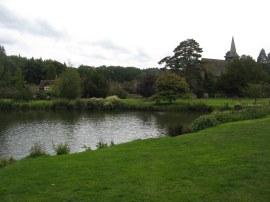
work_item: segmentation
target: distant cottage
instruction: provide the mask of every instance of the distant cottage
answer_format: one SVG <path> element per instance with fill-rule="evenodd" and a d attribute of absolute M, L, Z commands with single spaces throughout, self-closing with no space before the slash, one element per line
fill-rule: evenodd
<path fill-rule="evenodd" d="M 47 91 L 51 89 L 51 87 L 55 84 L 55 80 L 41 80 L 39 87 L 40 91 L 41 90 Z"/>
<path fill-rule="evenodd" d="M 203 69 L 204 69 L 208 72 L 212 72 L 213 74 L 216 78 L 220 77 L 223 73 L 225 73 L 229 63 L 231 60 L 240 56 L 237 54 L 235 44 L 233 36 L 232 39 L 230 51 L 228 51 L 224 57 L 225 57 L 225 60 L 215 59 L 206 58 L 202 58 L 201 62 Z"/>

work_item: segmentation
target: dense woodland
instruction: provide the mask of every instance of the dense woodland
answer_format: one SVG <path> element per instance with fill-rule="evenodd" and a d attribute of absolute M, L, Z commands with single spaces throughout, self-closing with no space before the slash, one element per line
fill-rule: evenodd
<path fill-rule="evenodd" d="M 153 68 L 141 69 L 134 67 L 106 66 L 95 67 L 91 66 L 81 65 L 77 68 L 71 67 L 57 61 L 31 58 L 27 58 L 19 56 L 8 56 L 4 47 L 0 45 L 0 98 L 21 100 L 40 99 L 45 99 L 49 97 L 74 99 L 75 98 L 105 97 L 111 95 L 116 95 L 121 98 L 126 98 L 129 96 L 135 96 L 150 97 L 162 99 L 162 96 L 168 97 L 174 86 L 179 84 L 183 85 L 172 93 L 183 96 L 187 99 L 191 95 L 195 95 L 200 98 L 207 94 L 211 97 L 226 97 L 247 96 L 245 89 L 250 86 L 258 85 L 265 92 L 263 96 L 268 96 L 270 77 L 270 54 L 267 55 L 263 48 L 259 55 L 256 62 L 252 57 L 244 55 L 231 61 L 226 72 L 218 78 L 213 73 L 202 68 L 200 64 L 202 49 L 196 41 L 192 39 L 187 39 L 179 44 L 173 52 L 174 55 L 163 58 L 159 63 L 164 65 L 164 68 Z M 54 87 L 48 91 L 39 91 L 39 85 L 41 80 L 56 80 Z M 175 84 L 171 78 L 175 78 L 172 74 L 179 76 L 179 78 L 175 79 L 182 82 Z M 163 77 L 162 86 L 160 77 Z"/>

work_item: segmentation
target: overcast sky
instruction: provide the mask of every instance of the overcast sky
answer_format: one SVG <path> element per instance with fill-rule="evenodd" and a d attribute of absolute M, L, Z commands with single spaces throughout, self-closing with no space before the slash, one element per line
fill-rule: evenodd
<path fill-rule="evenodd" d="M 203 49 L 203 57 L 221 59 L 230 48 L 231 38 L 234 36 L 237 51 L 239 55 L 251 55 L 255 60 L 263 47 L 268 54 L 270 50 L 270 34 L 269 17 L 270 0 L 165 0 L 0 0 L 0 44 L 4 46 L 8 55 L 18 55 L 22 56 L 56 60 L 72 64 L 77 67 L 81 64 L 93 66 L 108 65 L 135 66 L 141 68 L 158 67 L 157 62 L 166 56 L 171 55 L 173 50 L 180 42 L 189 38 L 195 39 Z"/>

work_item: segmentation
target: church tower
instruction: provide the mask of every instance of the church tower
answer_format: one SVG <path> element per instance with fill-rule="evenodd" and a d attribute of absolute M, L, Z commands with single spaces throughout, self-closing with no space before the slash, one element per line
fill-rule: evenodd
<path fill-rule="evenodd" d="M 229 61 L 236 57 L 239 57 L 238 53 L 237 55 L 234 39 L 234 37 L 232 37 L 231 47 L 230 51 L 227 52 L 225 56 L 225 60 L 228 61 Z"/>

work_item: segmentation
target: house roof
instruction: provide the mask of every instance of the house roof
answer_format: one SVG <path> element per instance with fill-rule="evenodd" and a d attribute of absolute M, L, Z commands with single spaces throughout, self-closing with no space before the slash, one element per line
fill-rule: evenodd
<path fill-rule="evenodd" d="M 41 80 L 40 83 L 39 88 L 44 88 L 44 86 L 49 85 L 53 85 L 55 82 L 55 80 Z"/>
<path fill-rule="evenodd" d="M 216 77 L 220 77 L 224 72 L 225 74 L 228 65 L 228 61 L 218 59 L 202 58 L 201 62 L 203 69 L 204 67 L 207 71 L 211 71 Z"/>

